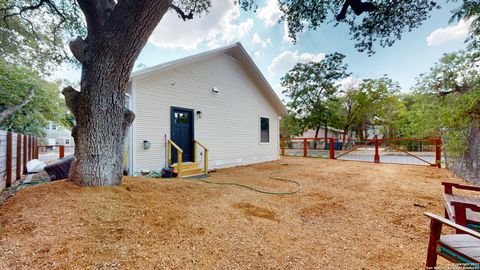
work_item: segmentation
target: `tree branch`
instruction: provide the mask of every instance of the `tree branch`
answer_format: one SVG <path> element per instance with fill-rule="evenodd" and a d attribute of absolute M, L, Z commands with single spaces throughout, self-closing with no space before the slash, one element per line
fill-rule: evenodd
<path fill-rule="evenodd" d="M 67 107 L 71 110 L 72 114 L 76 117 L 78 116 L 78 105 L 79 101 L 78 100 L 80 92 L 76 91 L 74 88 L 69 86 L 70 87 L 67 87 L 62 90 L 62 94 L 65 96 L 65 100 Z"/>
<path fill-rule="evenodd" d="M 182 18 L 185 22 L 188 18 L 188 20 L 193 19 L 193 13 L 196 7 L 196 1 L 194 8 L 187 14 L 183 11 L 177 6 L 172 3 L 171 3 L 169 7 L 176 11 L 180 18 Z"/>
<path fill-rule="evenodd" d="M 84 41 L 82 37 L 78 36 L 75 40 L 71 41 L 69 44 L 70 49 L 76 59 L 81 63 L 85 62 L 84 61 L 84 53 L 87 46 L 86 42 Z"/>
<path fill-rule="evenodd" d="M 1 124 L 5 121 L 13 114 L 27 104 L 28 104 L 33 97 L 35 92 L 33 87 L 34 86 L 30 87 L 27 93 L 27 95 L 22 101 L 22 102 L 7 109 L 0 113 L 0 124 Z"/>
<path fill-rule="evenodd" d="M 94 33 L 98 28 L 104 24 L 107 19 L 111 14 L 116 5 L 115 0 L 77 0 L 80 8 L 84 14 L 86 19 L 88 30 L 90 33 Z"/>

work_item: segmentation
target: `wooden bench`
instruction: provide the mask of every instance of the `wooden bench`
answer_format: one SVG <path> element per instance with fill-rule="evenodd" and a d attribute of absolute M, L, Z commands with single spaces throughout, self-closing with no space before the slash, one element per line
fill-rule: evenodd
<path fill-rule="evenodd" d="M 468 228 L 455 223 L 445 218 L 429 213 L 424 214 L 431 219 L 430 226 L 430 234 L 427 254 L 426 269 L 435 269 L 437 261 L 437 256 L 439 255 L 454 263 L 455 263 L 465 267 L 460 269 L 480 269 L 480 233 Z M 441 235 L 443 223 L 444 224 L 457 230 L 457 234 L 445 235 Z"/>
<path fill-rule="evenodd" d="M 465 190 L 476 191 L 480 191 L 480 187 L 475 186 L 471 186 L 454 183 L 446 182 L 441 182 L 444 187 L 444 197 L 445 213 L 445 217 L 458 224 L 475 230 L 480 231 L 480 197 L 468 196 L 463 195 L 453 194 L 453 188 Z"/>

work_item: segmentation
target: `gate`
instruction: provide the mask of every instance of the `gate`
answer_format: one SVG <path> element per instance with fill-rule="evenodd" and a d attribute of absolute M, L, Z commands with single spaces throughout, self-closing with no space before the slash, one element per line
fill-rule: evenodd
<path fill-rule="evenodd" d="M 367 161 L 367 162 L 418 165 L 426 165 L 430 166 L 441 167 L 441 140 L 437 138 L 421 139 L 412 138 L 406 139 L 367 139 L 363 140 L 355 139 L 337 140 L 333 138 L 291 138 L 293 139 L 281 140 L 282 155 L 289 156 L 317 157 L 344 160 Z"/>

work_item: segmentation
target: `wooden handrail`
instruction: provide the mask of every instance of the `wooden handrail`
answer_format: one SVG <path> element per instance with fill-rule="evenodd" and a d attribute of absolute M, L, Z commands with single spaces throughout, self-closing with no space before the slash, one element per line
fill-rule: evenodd
<path fill-rule="evenodd" d="M 203 144 L 196 140 L 193 141 L 202 147 L 202 148 L 208 151 L 209 151 L 209 149 L 203 145 Z"/>
<path fill-rule="evenodd" d="M 176 148 L 177 150 L 178 151 L 182 153 L 183 153 L 183 150 L 177 145 L 172 141 L 170 140 L 168 140 L 170 144 Z"/>
<path fill-rule="evenodd" d="M 204 149 L 204 173 L 207 174 L 208 172 L 208 148 L 207 148 L 202 144 L 199 141 L 195 140 L 194 141 L 194 160 L 196 163 L 196 144 L 197 144 Z"/>
<path fill-rule="evenodd" d="M 182 174 L 182 169 L 181 171 L 182 165 L 182 158 L 183 150 L 171 140 L 169 138 L 168 143 L 168 164 L 166 165 L 171 165 L 171 146 L 175 147 L 178 153 L 177 156 L 177 169 L 178 169 L 177 173 L 179 178 L 180 178 Z"/>

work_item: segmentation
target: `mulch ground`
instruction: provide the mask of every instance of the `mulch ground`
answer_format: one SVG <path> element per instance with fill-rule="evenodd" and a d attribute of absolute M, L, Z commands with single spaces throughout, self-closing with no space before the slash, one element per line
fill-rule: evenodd
<path fill-rule="evenodd" d="M 441 181 L 458 181 L 445 170 L 430 167 L 300 158 L 287 158 L 279 161 L 221 170 L 211 174 L 208 180 L 236 182 L 272 191 L 293 191 L 297 186 L 268 178 L 266 174 L 298 180 L 302 186 L 301 192 L 293 195 L 267 195 L 233 186 L 222 186 L 198 182 L 194 180 L 166 180 L 139 178 L 125 178 L 122 187 L 78 187 L 67 181 L 60 181 L 24 188 L 0 207 L 0 269 L 386 269 L 422 269 L 425 263 L 429 221 L 422 213 L 426 211 L 443 214 Z M 450 265 L 444 259 L 439 264 Z"/>

